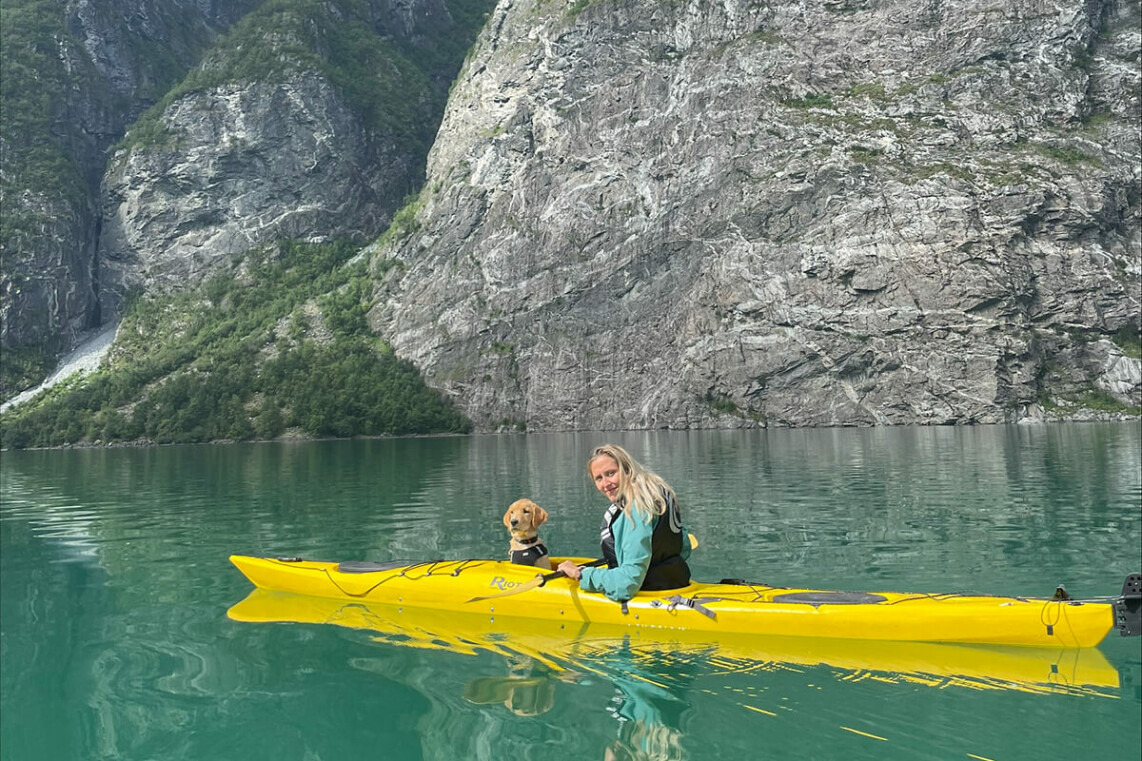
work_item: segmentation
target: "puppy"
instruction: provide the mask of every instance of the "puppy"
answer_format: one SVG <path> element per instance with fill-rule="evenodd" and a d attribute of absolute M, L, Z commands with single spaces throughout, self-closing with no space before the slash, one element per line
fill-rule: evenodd
<path fill-rule="evenodd" d="M 548 519 L 548 513 L 541 507 L 529 499 L 521 499 L 512 503 L 503 517 L 503 523 L 508 528 L 511 538 L 509 556 L 512 563 L 535 566 L 546 569 L 552 569 L 546 546 L 538 539 L 538 528 Z"/>

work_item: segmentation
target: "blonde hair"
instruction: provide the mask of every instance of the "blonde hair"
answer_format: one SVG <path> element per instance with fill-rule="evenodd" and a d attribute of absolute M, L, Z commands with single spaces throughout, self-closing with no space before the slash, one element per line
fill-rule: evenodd
<path fill-rule="evenodd" d="M 620 475 L 618 503 L 629 516 L 632 507 L 648 517 L 663 515 L 667 510 L 667 498 L 677 501 L 674 491 L 666 481 L 637 462 L 620 446 L 613 444 L 605 444 L 594 448 L 587 462 L 588 476 L 593 478 L 591 471 L 591 464 L 603 457 L 609 457 L 617 463 Z"/>

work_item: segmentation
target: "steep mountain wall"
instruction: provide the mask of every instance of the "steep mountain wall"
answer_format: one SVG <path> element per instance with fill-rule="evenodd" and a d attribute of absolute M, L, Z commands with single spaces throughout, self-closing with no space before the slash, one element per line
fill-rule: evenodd
<path fill-rule="evenodd" d="M 19 0 L 4 12 L 4 119 L 0 137 L 0 193 L 4 216 L 0 278 L 0 391 L 5 399 L 42 376 L 81 333 L 114 318 L 129 291 L 153 292 L 190 286 L 258 245 L 285 237 L 315 241 L 379 235 L 406 194 L 418 187 L 449 86 L 492 0 L 204 0 L 67 0 Z"/>
<path fill-rule="evenodd" d="M 133 150 L 116 157 L 105 181 L 103 197 L 103 233 L 100 239 L 101 280 L 107 309 L 114 310 L 128 289 L 169 290 L 196 282 L 254 246 L 280 238 L 321 239 L 338 236 L 375 234 L 411 187 L 416 171 L 407 153 L 386 141 L 372 140 L 360 120 L 328 82 L 318 75 L 300 74 L 286 83 L 230 85 L 187 96 L 170 106 L 162 116 L 169 130 L 178 135 L 178 151 L 160 148 Z"/>
<path fill-rule="evenodd" d="M 427 182 L 408 222 L 377 251 L 377 261 L 399 258 L 380 288 L 371 323 L 483 427 L 522 426 L 538 430 L 732 426 L 998 422 L 1069 413 L 1092 398 L 1135 408 L 1142 400 L 1137 352 L 1140 306 L 1139 2 L 1104 0 L 995 4 L 984 0 L 690 1 L 625 0 L 566 3 L 549 0 L 501 0 L 455 88 L 429 161 Z"/>
<path fill-rule="evenodd" d="M 154 127 L 158 138 L 129 146 L 113 158 L 103 184 L 99 254 L 104 310 L 115 310 L 130 290 L 167 291 L 201 281 L 250 249 L 278 239 L 325 240 L 376 236 L 423 178 L 423 162 L 443 109 L 446 90 L 460 59 L 436 71 L 431 50 L 450 34 L 459 34 L 443 0 L 419 0 L 409 3 L 376 1 L 269 5 L 246 17 L 228 46 L 209 56 L 181 89 L 168 97 Z"/>
<path fill-rule="evenodd" d="M 122 137 L 128 125 L 172 87 L 224 30 L 262 0 L 207 2 L 180 0 L 43 0 L 6 4 L 3 34 L 3 118 L 0 133 L 0 201 L 4 221 L 0 245 L 0 348 L 7 355 L 0 374 L 0 388 L 6 396 L 34 376 L 36 370 L 17 360 L 23 351 L 50 359 L 71 347 L 78 335 L 100 323 L 97 245 L 100 226 L 98 194 L 109 148 Z"/>

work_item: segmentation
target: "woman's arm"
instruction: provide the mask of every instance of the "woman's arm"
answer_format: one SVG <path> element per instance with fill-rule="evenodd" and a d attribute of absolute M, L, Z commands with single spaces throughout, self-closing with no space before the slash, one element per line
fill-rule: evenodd
<path fill-rule="evenodd" d="M 582 568 L 579 586 L 586 591 L 599 592 L 616 601 L 630 600 L 639 589 L 646 575 L 651 556 L 654 518 L 642 515 L 634 510 L 634 521 L 625 515 L 621 516 L 612 525 L 618 562 L 617 568 Z"/>

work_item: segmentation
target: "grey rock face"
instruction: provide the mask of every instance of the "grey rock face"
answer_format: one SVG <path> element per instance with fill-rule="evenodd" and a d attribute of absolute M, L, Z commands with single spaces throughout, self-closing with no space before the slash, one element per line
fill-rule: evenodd
<path fill-rule="evenodd" d="M 505 1 L 499 5 L 452 97 L 429 162 L 428 179 L 413 233 L 378 252 L 401 259 L 380 292 L 372 323 L 484 428 L 523 423 L 537 430 L 739 426 L 1002 422 L 1051 415 L 1055 400 L 1101 389 L 1126 405 L 1142 402 L 1138 363 L 1108 339 L 1118 331 L 1138 336 L 1140 304 L 1139 4 L 1135 2 L 910 2 L 594 2 L 577 13 L 562 3 Z"/>
<path fill-rule="evenodd" d="M 132 104 L 123 116 L 131 120 L 163 94 L 199 57 L 218 35 L 260 4 L 259 0 L 67 0 L 64 10 L 68 31 L 80 44 L 87 58 L 98 72 L 100 81 L 113 93 Z"/>
<path fill-rule="evenodd" d="M 126 290 L 192 285 L 234 254 L 278 236 L 313 239 L 376 234 L 423 175 L 424 146 L 409 146 L 407 131 L 403 142 L 369 126 L 322 73 L 297 66 L 297 74 L 285 82 L 239 82 L 183 96 L 166 108 L 160 119 L 173 138 L 162 147 L 136 145 L 108 160 L 107 153 L 135 119 L 176 85 L 223 31 L 263 4 L 261 0 L 70 0 L 63 5 L 53 49 L 60 60 L 50 62 L 67 84 L 52 104 L 51 129 L 84 185 L 63 197 L 35 190 L 2 198 L 6 212 L 20 210 L 22 234 L 6 234 L 0 284 L 0 341 L 4 347 L 40 346 L 58 354 L 71 348 L 76 333 L 113 317 Z M 348 8 L 361 33 L 430 49 L 455 30 L 443 0 L 373 0 L 277 9 L 297 13 L 327 13 L 336 25 Z M 436 69 L 420 73 L 424 79 L 400 94 L 414 104 L 409 110 L 433 124 L 455 65 L 436 55 Z M 7 178 L 10 161 L 47 136 L 33 134 L 26 145 L 0 144 L 0 169 Z M 255 44 L 292 44 L 272 37 Z M 429 81 L 439 92 L 423 92 Z M 367 104 L 383 112 L 387 103 Z M 390 80 L 402 76 L 395 65 Z"/>
<path fill-rule="evenodd" d="M 423 177 L 424 149 L 408 136 L 420 132 L 420 125 L 376 126 L 364 111 L 386 111 L 390 103 L 355 103 L 321 68 L 338 54 L 320 33 L 319 40 L 302 63 L 290 64 L 288 76 L 275 76 L 274 81 L 250 81 L 248 77 L 189 93 L 166 106 L 160 120 L 170 138 L 161 145 L 136 146 L 115 156 L 104 179 L 102 197 L 103 231 L 99 247 L 104 312 L 116 310 L 129 289 L 167 290 L 197 283 L 251 248 L 281 238 L 317 240 L 376 236 Z M 353 25 L 359 34 L 401 39 L 413 46 L 430 46 L 453 25 L 443 0 L 374 0 L 353 8 L 369 15 L 345 19 L 341 4 L 322 6 L 320 24 Z M 405 86 L 393 95 L 413 104 L 406 111 L 431 122 L 434 107 L 432 79 L 438 72 L 411 72 L 389 60 L 370 62 L 385 72 L 361 71 L 358 76 L 377 75 Z M 298 41 L 270 24 L 260 43 L 287 59 Z M 202 69 L 226 65 L 207 59 Z"/>
<path fill-rule="evenodd" d="M 24 253 L 25 258 L 6 272 L 0 287 L 0 346 L 8 347 L 38 345 L 57 351 L 72 345 L 78 336 L 93 324 L 97 316 L 92 313 L 97 302 L 92 271 L 94 242 L 85 243 L 94 216 L 90 210 L 62 200 L 54 201 L 41 194 L 27 192 L 15 198 L 4 198 L 10 214 L 17 205 L 25 220 L 36 220 L 24 234 L 8 237 L 11 242 L 25 240 L 34 253 Z"/>
<path fill-rule="evenodd" d="M 104 225 L 100 248 L 106 308 L 115 309 L 126 289 L 166 290 L 199 281 L 235 255 L 275 238 L 318 239 L 374 233 L 408 191 L 415 171 L 407 152 L 368 133 L 328 82 L 315 75 L 300 75 L 285 83 L 237 85 L 189 95 L 172 104 L 162 116 L 167 130 L 177 137 L 177 149 L 150 148 L 117 155 L 104 181 Z"/>
<path fill-rule="evenodd" d="M 43 58 L 19 59 L 23 66 L 42 66 L 34 75 L 48 89 L 62 81 L 58 91 L 51 90 L 45 118 L 51 135 L 6 134 L 0 149 L 0 169 L 6 178 L 49 140 L 69 165 L 64 176 L 53 179 L 65 189 L 28 188 L 4 193 L 0 201 L 11 224 L 3 236 L 0 272 L 0 345 L 5 349 L 32 346 L 60 354 L 72 347 L 77 334 L 102 322 L 96 253 L 99 232 L 98 193 L 109 147 L 121 138 L 127 126 L 185 72 L 217 35 L 261 0 L 235 0 L 229 2 L 166 0 L 69 0 L 60 7 L 60 25 L 51 43 L 38 49 Z M 57 171 L 59 167 L 40 168 L 41 174 Z M 9 392 L 7 379 L 0 379 L 0 386 Z"/>

